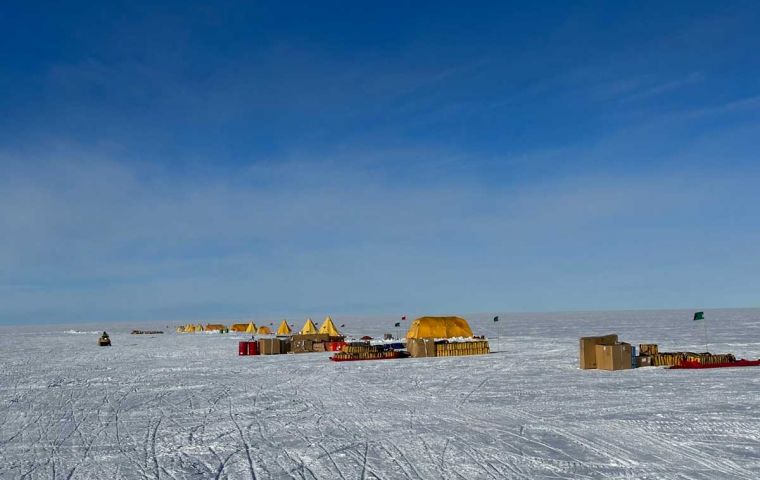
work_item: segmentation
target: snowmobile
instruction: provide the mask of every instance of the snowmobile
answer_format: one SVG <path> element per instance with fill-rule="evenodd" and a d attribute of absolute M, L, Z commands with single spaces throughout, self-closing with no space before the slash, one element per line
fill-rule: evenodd
<path fill-rule="evenodd" d="M 98 345 L 101 346 L 111 346 L 111 342 L 109 337 L 107 333 L 105 332 L 104 331 L 98 341 Z"/>

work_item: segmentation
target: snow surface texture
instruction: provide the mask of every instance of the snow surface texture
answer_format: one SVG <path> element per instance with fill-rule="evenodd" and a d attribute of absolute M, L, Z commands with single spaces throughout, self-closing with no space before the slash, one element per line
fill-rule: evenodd
<path fill-rule="evenodd" d="M 237 343 L 245 334 L 205 334 L 138 336 L 109 329 L 114 347 L 96 347 L 97 333 L 64 333 L 73 327 L 46 327 L 46 333 L 35 334 L 4 328 L 0 340 L 0 478 L 126 479 L 257 478 L 381 479 L 452 478 L 634 478 L 671 479 L 760 478 L 760 368 L 667 371 L 658 367 L 616 372 L 578 370 L 578 336 L 616 332 L 629 343 L 656 342 L 665 350 L 704 350 L 702 324 L 691 321 L 690 311 L 502 315 L 497 325 L 489 314 L 469 317 L 475 333 L 493 336 L 502 328 L 506 338 L 492 341 L 492 349 L 503 351 L 483 356 L 332 363 L 326 354 L 237 357 Z M 712 352 L 733 352 L 739 357 L 760 358 L 760 310 L 707 311 Z M 350 333 L 379 336 L 398 320 L 336 318 L 336 324 L 346 323 Z M 78 330 L 91 331 L 101 327 L 91 325 Z"/>

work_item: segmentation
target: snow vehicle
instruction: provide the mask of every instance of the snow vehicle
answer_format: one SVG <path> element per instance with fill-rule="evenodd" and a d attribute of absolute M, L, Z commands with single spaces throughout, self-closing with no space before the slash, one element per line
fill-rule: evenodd
<path fill-rule="evenodd" d="M 111 342 L 109 337 L 107 333 L 105 331 L 98 340 L 98 345 L 101 346 L 111 346 Z"/>

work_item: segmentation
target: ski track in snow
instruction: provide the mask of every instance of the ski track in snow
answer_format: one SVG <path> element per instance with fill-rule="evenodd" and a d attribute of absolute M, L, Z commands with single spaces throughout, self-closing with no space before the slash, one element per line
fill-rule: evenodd
<path fill-rule="evenodd" d="M 503 315 L 496 326 L 488 314 L 470 317 L 474 332 L 494 335 L 502 328 L 506 338 L 492 342 L 493 355 L 391 361 L 332 363 L 326 354 L 237 357 L 237 343 L 244 335 L 179 335 L 133 336 L 125 332 L 112 332 L 113 348 L 98 348 L 95 335 L 69 335 L 63 326 L 55 332 L 29 333 L 7 328 L 0 331 L 0 478 L 5 479 L 329 479 L 482 479 L 513 478 L 760 479 L 760 368 L 678 371 L 650 368 L 618 372 L 582 371 L 577 368 L 578 336 L 615 332 L 631 343 L 657 342 L 663 350 L 704 350 L 701 325 L 690 323 L 688 311 Z M 713 352 L 733 352 L 743 357 L 760 358 L 760 310 L 708 311 Z M 382 335 L 377 319 L 341 319 L 356 334 Z"/>

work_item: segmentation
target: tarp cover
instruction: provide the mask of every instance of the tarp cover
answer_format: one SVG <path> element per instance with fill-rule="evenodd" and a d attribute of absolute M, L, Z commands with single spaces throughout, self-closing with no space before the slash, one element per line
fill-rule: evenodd
<path fill-rule="evenodd" d="M 220 324 L 207 324 L 204 330 L 207 331 L 219 331 L 227 329 L 224 325 Z"/>
<path fill-rule="evenodd" d="M 472 337 L 473 333 L 465 319 L 453 316 L 451 317 L 421 317 L 413 321 L 406 335 L 406 339 L 437 338 Z"/>
<path fill-rule="evenodd" d="M 291 333 L 291 329 L 286 320 L 283 319 L 277 330 L 277 335 L 290 335 Z"/>
<path fill-rule="evenodd" d="M 321 334 L 327 334 L 331 336 L 341 336 L 340 332 L 336 328 L 331 318 L 327 316 L 320 327 L 318 333 Z"/>
<path fill-rule="evenodd" d="M 317 328 L 316 327 L 310 318 L 308 318 L 301 330 L 300 334 L 304 335 L 313 334 L 317 334 L 318 332 Z"/>
<path fill-rule="evenodd" d="M 270 328 L 262 325 L 263 326 L 259 326 L 258 329 L 257 334 L 261 335 L 265 335 L 272 334 L 272 332 Z"/>

